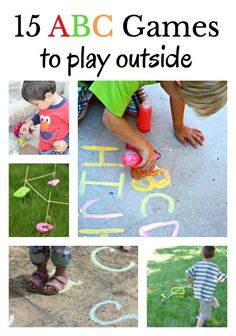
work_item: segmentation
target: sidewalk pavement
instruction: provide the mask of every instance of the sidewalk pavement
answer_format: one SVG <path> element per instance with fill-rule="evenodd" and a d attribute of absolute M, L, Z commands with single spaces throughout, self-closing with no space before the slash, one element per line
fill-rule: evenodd
<path fill-rule="evenodd" d="M 170 236 L 174 235 L 183 236 L 218 237 L 227 235 L 227 192 L 226 188 L 227 174 L 227 126 L 226 107 L 217 113 L 209 117 L 199 117 L 187 106 L 185 113 L 185 125 L 201 129 L 205 136 L 205 144 L 195 149 L 190 144 L 186 147 L 179 143 L 173 133 L 171 115 L 169 105 L 169 97 L 159 85 L 152 85 L 145 88 L 153 107 L 152 127 L 150 132 L 144 135 L 161 155 L 158 165 L 169 170 L 171 181 L 166 181 L 159 175 L 149 179 L 143 179 L 134 184 L 131 178 L 129 168 L 121 165 L 122 155 L 126 150 L 124 144 L 105 128 L 102 122 L 103 106 L 98 102 L 93 102 L 86 115 L 79 125 L 78 135 L 79 139 L 79 217 L 78 224 L 80 236 L 97 236 L 101 235 L 116 236 L 139 236 L 140 227 L 158 222 L 157 228 L 148 232 L 150 236 Z M 134 128 L 136 128 L 136 118 L 128 117 Z M 113 166 L 106 163 L 116 164 Z"/>

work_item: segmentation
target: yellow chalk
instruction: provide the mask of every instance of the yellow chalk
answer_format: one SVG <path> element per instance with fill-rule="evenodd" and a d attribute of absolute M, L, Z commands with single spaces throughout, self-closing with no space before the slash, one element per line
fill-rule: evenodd
<path fill-rule="evenodd" d="M 81 178 L 79 188 L 79 193 L 82 195 L 84 195 L 86 186 L 89 185 L 105 186 L 114 187 L 118 187 L 118 197 L 121 197 L 122 195 L 124 183 L 125 175 L 124 173 L 120 174 L 119 181 L 120 182 L 116 182 L 98 181 L 92 181 L 86 180 L 87 175 L 86 171 L 83 171 L 81 175 Z"/>
<path fill-rule="evenodd" d="M 175 205 L 174 199 L 170 196 L 166 194 L 162 193 L 153 193 L 153 194 L 146 196 L 143 200 L 141 204 L 141 205 L 140 209 L 143 216 L 143 217 L 147 217 L 146 206 L 150 198 L 161 198 L 165 199 L 168 203 L 168 212 L 171 213 L 174 211 Z"/>
<path fill-rule="evenodd" d="M 85 150 L 98 151 L 118 151 L 119 149 L 118 147 L 104 146 L 87 146 L 89 145 L 85 146 L 87 145 L 80 147 Z"/>
<path fill-rule="evenodd" d="M 170 174 L 168 170 L 164 168 L 161 168 L 158 173 L 159 175 L 160 173 L 163 177 L 164 178 L 159 181 L 155 180 L 156 179 L 152 176 L 146 176 L 145 178 L 148 183 L 147 185 L 139 180 L 132 179 L 131 184 L 131 185 L 136 191 L 143 192 L 148 192 L 154 189 L 163 189 L 171 185 L 171 179 Z"/>
<path fill-rule="evenodd" d="M 107 150 L 108 152 L 113 151 L 117 151 L 120 149 L 116 147 L 102 146 L 82 146 L 82 149 L 92 151 L 98 151 L 99 153 L 99 158 L 98 162 L 85 162 L 81 165 L 88 167 L 121 167 L 125 166 L 121 163 L 110 163 L 104 162 L 105 158 L 104 159 L 104 154 Z"/>
<path fill-rule="evenodd" d="M 121 228 L 114 228 L 110 229 L 81 229 L 80 228 L 79 233 L 84 234 L 92 235 L 96 235 L 98 234 L 104 236 L 102 235 L 114 234 L 114 233 L 116 234 L 123 233 L 125 230 Z"/>

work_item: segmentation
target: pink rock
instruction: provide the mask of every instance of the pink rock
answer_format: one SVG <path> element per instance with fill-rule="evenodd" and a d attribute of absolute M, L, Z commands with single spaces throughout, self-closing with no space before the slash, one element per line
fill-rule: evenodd
<path fill-rule="evenodd" d="M 50 224 L 46 223 L 38 223 L 36 226 L 36 230 L 42 233 L 46 233 L 54 229 L 54 226 Z"/>
<path fill-rule="evenodd" d="M 57 186 L 60 182 L 60 180 L 58 179 L 55 179 L 48 181 L 48 185 L 55 186 Z"/>

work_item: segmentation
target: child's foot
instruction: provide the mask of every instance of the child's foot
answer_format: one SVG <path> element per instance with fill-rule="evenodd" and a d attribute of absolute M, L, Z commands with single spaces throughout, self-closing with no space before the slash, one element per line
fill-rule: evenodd
<path fill-rule="evenodd" d="M 41 286 L 40 290 L 43 294 L 50 295 L 54 295 L 56 294 L 64 288 L 68 281 L 68 278 L 66 274 L 64 275 L 55 275 L 51 278 L 45 283 Z"/>
<path fill-rule="evenodd" d="M 49 277 L 47 271 L 45 272 L 41 272 L 37 270 L 36 271 L 32 273 L 32 275 L 28 278 L 26 280 L 26 286 L 27 290 L 31 292 L 35 292 L 39 291 L 39 290 L 43 284 L 44 284 L 48 281 Z"/>
<path fill-rule="evenodd" d="M 207 327 L 207 321 L 205 321 L 203 325 L 203 327 Z M 198 321 L 199 317 L 200 316 L 196 316 L 195 320 L 196 318 L 196 321 Z"/>

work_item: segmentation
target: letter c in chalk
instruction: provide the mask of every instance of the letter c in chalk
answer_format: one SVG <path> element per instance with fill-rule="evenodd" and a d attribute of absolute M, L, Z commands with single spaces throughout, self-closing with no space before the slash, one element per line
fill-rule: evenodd
<path fill-rule="evenodd" d="M 126 320 L 138 320 L 138 315 L 136 314 L 127 314 L 123 315 L 118 318 L 114 320 L 106 321 L 108 320 L 99 320 L 96 316 L 96 312 L 99 308 L 100 307 L 104 305 L 111 304 L 115 305 L 116 309 L 119 310 L 123 307 L 122 306 L 119 302 L 111 300 L 105 300 L 94 305 L 91 309 L 89 313 L 90 319 L 96 323 L 100 325 L 109 325 L 113 324 Z"/>
<path fill-rule="evenodd" d="M 116 249 L 108 247 L 100 247 L 92 251 L 91 256 L 91 261 L 98 267 L 108 271 L 115 272 L 125 272 L 129 270 L 135 266 L 135 262 L 131 261 L 128 266 L 125 267 L 120 269 L 116 268 L 111 268 L 107 266 L 104 265 L 98 261 L 96 257 L 97 253 L 98 253 L 103 250 L 108 249 L 109 249 L 110 252 L 115 252 L 116 250 Z"/>
<path fill-rule="evenodd" d="M 150 198 L 155 198 L 157 197 L 165 199 L 168 203 L 168 212 L 171 213 L 174 211 L 175 205 L 174 199 L 170 196 L 166 194 L 162 193 L 153 193 L 153 194 L 146 196 L 143 200 L 141 204 L 141 212 L 143 216 L 143 217 L 147 217 L 146 206 Z"/>

